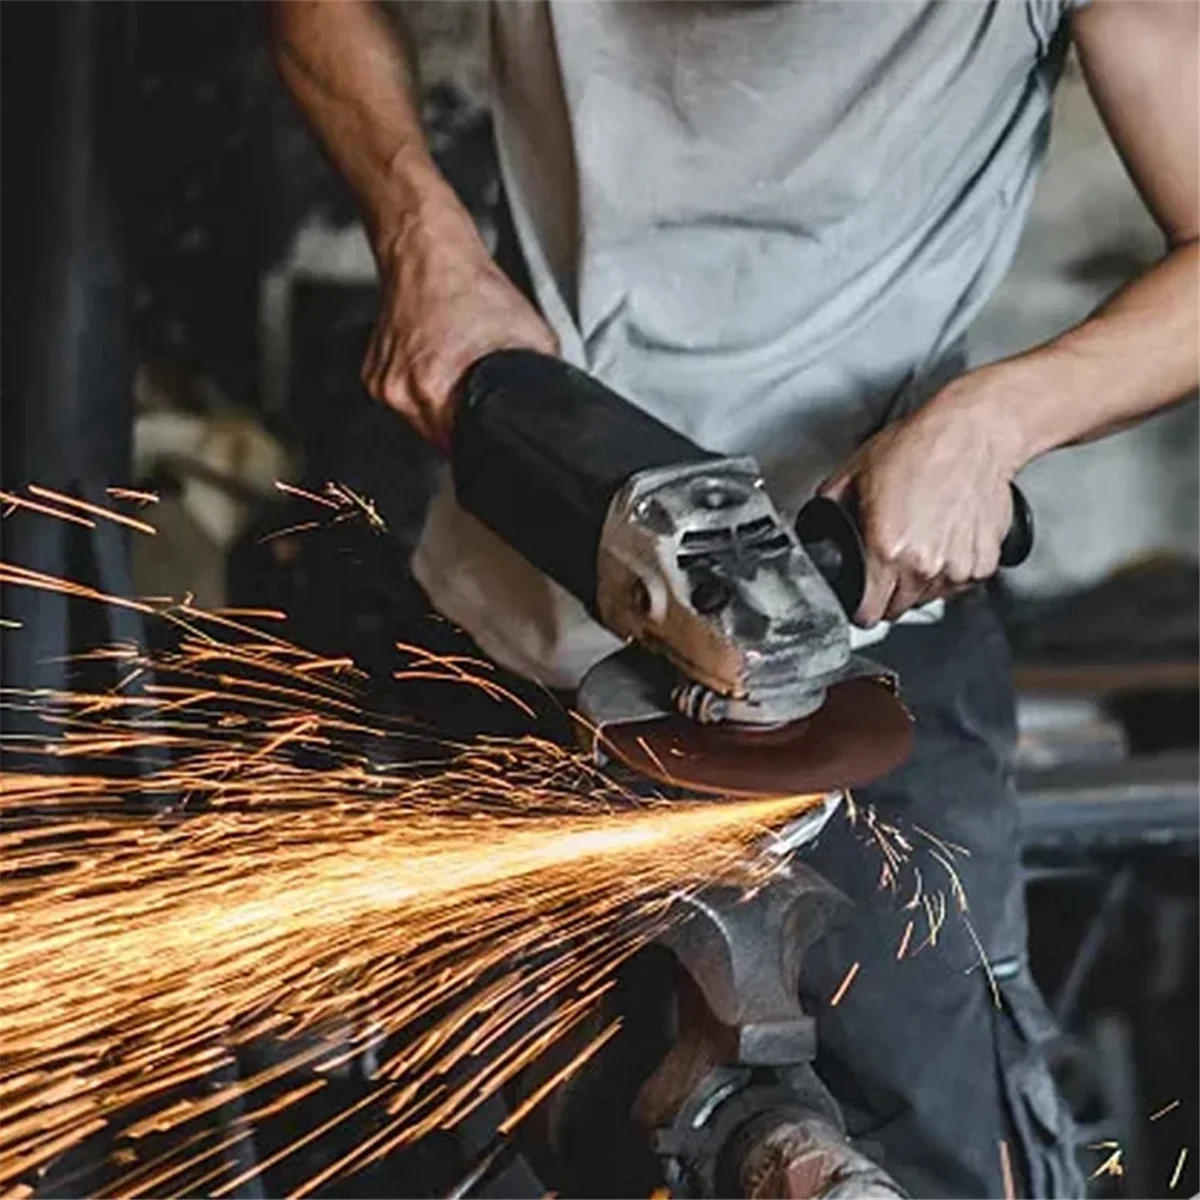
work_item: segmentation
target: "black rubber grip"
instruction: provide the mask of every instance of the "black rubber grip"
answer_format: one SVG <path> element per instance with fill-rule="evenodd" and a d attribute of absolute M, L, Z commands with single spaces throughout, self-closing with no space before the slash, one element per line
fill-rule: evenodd
<path fill-rule="evenodd" d="M 1014 484 L 1010 484 L 1013 514 L 1009 529 L 1002 542 L 1000 552 L 1000 566 L 1010 568 L 1020 565 L 1028 558 L 1033 548 L 1035 529 L 1032 509 L 1023 492 Z"/>
<path fill-rule="evenodd" d="M 717 458 L 640 409 L 591 376 L 558 359 L 530 351 L 508 350 L 489 354 L 471 367 L 458 386 L 450 457 L 458 502 L 523 556 L 595 611 L 598 542 L 613 496 L 633 474 L 655 467 Z"/>
<path fill-rule="evenodd" d="M 865 552 L 855 515 L 851 507 L 826 497 L 816 497 L 802 506 L 795 523 L 796 533 L 805 551 L 829 584 L 848 615 L 853 616 L 861 604 L 866 584 Z M 1010 484 L 1013 513 L 1010 526 L 1001 544 L 999 565 L 1006 568 L 1018 566 L 1028 558 L 1034 544 L 1034 522 L 1032 510 L 1025 496 L 1015 484 Z"/>

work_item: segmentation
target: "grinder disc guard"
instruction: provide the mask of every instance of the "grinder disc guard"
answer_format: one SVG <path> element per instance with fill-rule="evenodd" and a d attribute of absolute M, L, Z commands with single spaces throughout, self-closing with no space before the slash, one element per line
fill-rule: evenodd
<path fill-rule="evenodd" d="M 642 775 L 669 786 L 736 797 L 766 797 L 829 792 L 870 783 L 888 773 L 907 757 L 914 737 L 911 716 L 886 680 L 857 676 L 830 685 L 823 706 L 807 718 L 765 730 L 743 725 L 702 725 L 676 714 L 604 726 L 597 739 L 605 752 Z"/>

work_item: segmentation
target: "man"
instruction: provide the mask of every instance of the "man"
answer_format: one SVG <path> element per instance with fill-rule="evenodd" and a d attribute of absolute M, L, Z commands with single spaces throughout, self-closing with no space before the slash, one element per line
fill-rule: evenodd
<path fill-rule="evenodd" d="M 913 758 L 867 796 L 886 816 L 969 849 L 959 864 L 971 908 L 948 919 L 936 945 L 896 958 L 908 899 L 877 890 L 878 867 L 847 827 L 827 832 L 812 861 L 857 900 L 855 919 L 811 960 L 802 987 L 820 1020 L 821 1073 L 844 1107 L 851 1130 L 915 1196 L 1079 1193 L 1065 1119 L 1041 1055 L 1049 1023 L 1028 975 L 1011 778 L 1012 696 L 1004 639 L 978 584 L 993 573 L 1010 516 L 1009 481 L 1030 460 L 1056 447 L 1114 430 L 1193 391 L 1197 381 L 1197 6 L 1189 0 L 995 0 L 991 2 L 577 3 L 497 3 L 491 20 L 497 144 L 511 222 L 497 266 L 430 158 L 419 124 L 413 67 L 385 14 L 367 2 L 277 4 L 271 22 L 278 66 L 321 142 L 359 196 L 380 269 L 384 300 L 362 372 L 366 387 L 443 450 L 452 424 L 451 392 L 465 368 L 491 349 L 520 346 L 567 356 L 707 448 L 758 456 L 778 503 L 789 512 L 816 488 L 858 499 L 870 576 L 857 624 L 887 636 L 872 652 L 898 669 L 918 727 Z M 1109 131 L 1170 244 L 1162 260 L 1081 325 L 1020 356 L 964 374 L 963 335 L 1010 263 L 1047 141 L 1050 101 L 1068 40 L 1073 41 Z M 614 644 L 573 601 L 459 510 L 446 483 L 435 498 L 412 567 L 433 603 L 505 667 L 565 689 Z M 950 601 L 936 623 L 885 625 L 939 598 Z M 835 1008 L 827 1002 L 851 963 L 861 963 L 854 985 Z"/>

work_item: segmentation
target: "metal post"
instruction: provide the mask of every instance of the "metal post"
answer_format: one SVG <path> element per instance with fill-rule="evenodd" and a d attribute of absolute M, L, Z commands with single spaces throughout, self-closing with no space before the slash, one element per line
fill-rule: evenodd
<path fill-rule="evenodd" d="M 127 189 L 132 132 L 134 6 L 127 0 L 13 5 L 4 12 L 3 117 L 3 356 L 0 360 L 0 477 L 8 490 L 36 481 L 104 504 L 106 487 L 130 482 L 133 371 Z M 63 658 L 97 640 L 141 638 L 137 614 L 80 605 L 38 590 L 11 587 L 0 594 L 0 611 L 20 628 L 4 628 L 1 645 L 3 682 L 10 687 L 66 687 L 73 669 Z M 92 530 L 23 512 L 3 522 L 0 551 L 6 560 L 53 575 L 79 579 L 105 591 L 126 594 L 132 590 L 127 539 L 120 527 L 101 521 Z M 36 717 L 5 713 L 5 734 L 38 733 Z"/>

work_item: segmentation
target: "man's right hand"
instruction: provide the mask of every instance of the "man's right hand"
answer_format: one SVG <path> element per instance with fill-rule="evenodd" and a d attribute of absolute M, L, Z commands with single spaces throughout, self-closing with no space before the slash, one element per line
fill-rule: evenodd
<path fill-rule="evenodd" d="M 382 287 L 381 306 L 360 375 L 369 393 L 404 416 L 422 436 L 443 454 L 448 453 L 453 422 L 452 401 L 454 388 L 469 367 L 488 352 L 509 348 L 530 349 L 553 355 L 558 351 L 557 338 L 538 313 L 496 266 L 466 213 L 455 205 L 441 205 L 410 216 L 395 234 L 375 240 Z"/>
<path fill-rule="evenodd" d="M 494 264 L 471 219 L 431 158 L 421 125 L 415 69 L 402 34 L 378 4 L 365 0 L 330 3 L 277 0 L 268 6 L 268 31 L 274 58 L 283 79 L 327 153 L 354 190 L 370 233 L 382 284 L 382 303 L 360 376 L 369 393 L 407 418 L 418 432 L 444 454 L 450 447 L 453 390 L 470 365 L 491 351 L 513 347 L 556 354 L 557 339 L 535 310 Z"/>

